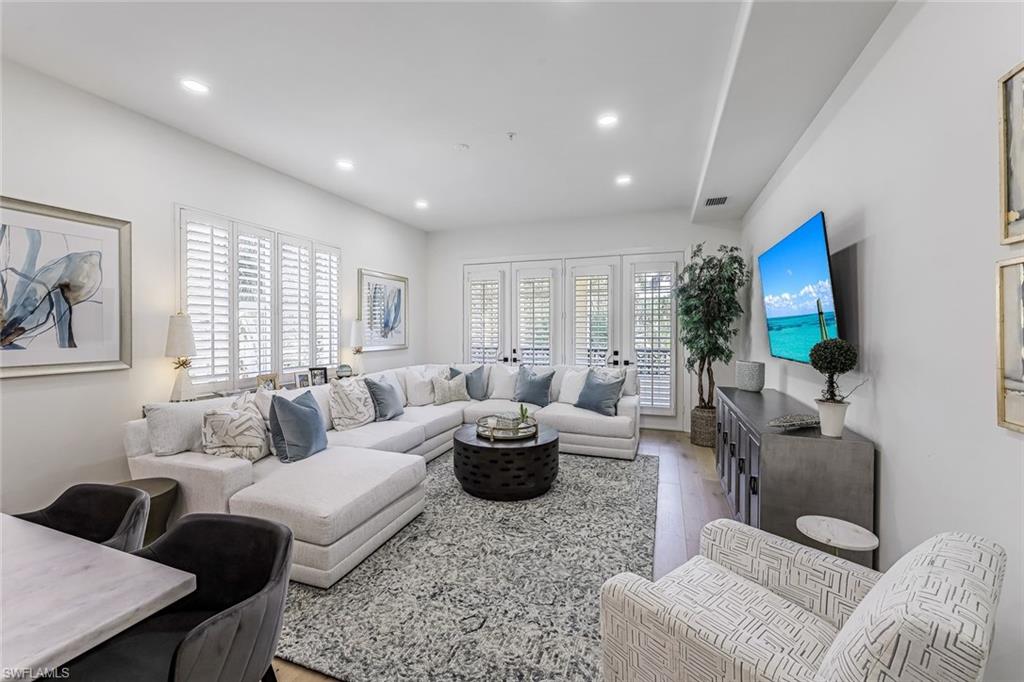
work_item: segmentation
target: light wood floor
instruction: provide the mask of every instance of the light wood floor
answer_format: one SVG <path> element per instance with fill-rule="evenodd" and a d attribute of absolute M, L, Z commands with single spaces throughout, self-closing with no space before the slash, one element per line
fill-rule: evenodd
<path fill-rule="evenodd" d="M 700 529 L 711 520 L 731 516 L 717 477 L 712 449 L 690 445 L 688 434 L 668 431 L 641 430 L 640 454 L 654 455 L 660 457 L 660 466 L 654 565 L 654 578 L 658 579 L 699 552 Z M 279 682 L 322 682 L 334 679 L 276 658 L 273 665 Z"/>

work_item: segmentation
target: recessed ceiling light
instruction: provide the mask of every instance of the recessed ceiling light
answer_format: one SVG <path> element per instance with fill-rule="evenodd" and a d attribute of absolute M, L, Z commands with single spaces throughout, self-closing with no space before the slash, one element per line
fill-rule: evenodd
<path fill-rule="evenodd" d="M 621 186 L 626 186 L 631 185 L 632 181 L 632 176 L 628 174 L 621 174 L 615 177 L 615 184 Z"/>
<path fill-rule="evenodd" d="M 616 127 L 619 123 L 619 119 L 617 114 L 613 112 L 607 112 L 600 115 L 597 119 L 597 125 L 601 128 L 607 129 Z"/>
<path fill-rule="evenodd" d="M 348 159 L 339 159 L 336 163 L 337 167 L 342 170 L 347 171 L 352 171 L 354 168 L 354 162 Z"/>
<path fill-rule="evenodd" d="M 424 199 L 417 199 L 414 203 L 415 207 L 420 210 L 425 210 L 429 208 L 429 202 Z"/>
<path fill-rule="evenodd" d="M 199 81 L 192 79 L 182 79 L 180 83 L 182 87 L 190 92 L 197 94 L 207 94 L 210 89 L 207 85 Z"/>

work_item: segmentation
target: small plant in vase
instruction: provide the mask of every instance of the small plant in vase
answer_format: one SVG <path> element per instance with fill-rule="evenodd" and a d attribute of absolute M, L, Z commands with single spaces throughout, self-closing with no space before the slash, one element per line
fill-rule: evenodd
<path fill-rule="evenodd" d="M 863 382 L 844 395 L 841 391 L 838 382 L 838 377 L 854 369 L 858 359 L 858 349 L 849 342 L 842 339 L 827 339 L 816 344 L 810 351 L 811 366 L 826 377 L 826 384 L 821 393 L 822 397 L 816 400 L 818 407 L 822 434 L 831 437 L 840 437 L 843 431 L 846 412 L 849 404 L 846 400 Z"/>
<path fill-rule="evenodd" d="M 519 411 L 519 422 L 522 424 L 527 424 L 529 419 L 529 413 L 527 408 L 525 404 L 520 404 Z"/>

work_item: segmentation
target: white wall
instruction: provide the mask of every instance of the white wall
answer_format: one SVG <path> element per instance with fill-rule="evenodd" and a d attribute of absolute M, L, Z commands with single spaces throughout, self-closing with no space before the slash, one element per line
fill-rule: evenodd
<path fill-rule="evenodd" d="M 597 255 L 678 251 L 683 252 L 696 243 L 707 242 L 706 249 L 715 250 L 719 244 L 739 244 L 739 226 L 731 222 L 713 226 L 691 224 L 686 210 L 621 215 L 489 228 L 428 232 L 428 288 L 431 292 L 428 310 L 430 331 L 429 356 L 438 362 L 460 359 L 463 353 L 462 324 L 463 307 L 462 288 L 463 265 L 467 262 L 485 260 L 530 260 Z M 659 428 L 683 429 L 682 411 L 675 419 L 645 418 L 644 425 Z M 727 367 L 715 369 L 722 374 L 723 386 L 731 382 L 731 373 Z"/>
<path fill-rule="evenodd" d="M 1024 253 L 998 244 L 998 176 L 996 79 L 1024 57 L 1021 5 L 1012 4 L 935 4 L 926 5 L 913 15 L 888 50 L 785 173 L 774 180 L 744 220 L 743 241 L 749 253 L 758 254 L 818 210 L 824 210 L 833 253 L 854 264 L 855 276 L 836 281 L 836 288 L 852 290 L 859 332 L 853 340 L 861 349 L 860 373 L 842 380 L 847 388 L 867 375 L 871 381 L 853 396 L 848 425 L 877 441 L 880 470 L 878 522 L 882 568 L 931 535 L 948 529 L 979 533 L 1000 542 L 1009 553 L 1009 567 L 997 621 L 996 644 L 987 680 L 1020 680 L 1024 670 L 1024 617 L 1022 611 L 1024 508 L 1024 436 L 996 427 L 994 274 L 997 260 Z M 750 304 L 751 355 L 768 363 L 768 383 L 809 403 L 819 392 L 822 380 L 810 367 L 769 359 L 763 308 L 757 300 Z M 750 289 L 760 297 L 759 280 Z"/>
<path fill-rule="evenodd" d="M 176 311 L 173 206 L 176 202 L 340 245 L 342 249 L 343 315 L 346 320 L 356 315 L 356 268 L 367 267 L 410 277 L 410 349 L 365 354 L 366 370 L 426 361 L 426 234 L 417 230 L 15 64 L 3 62 L 3 195 L 132 221 L 134 366 L 126 371 L 3 380 L 0 386 L 0 448 L 2 452 L 2 510 L 11 513 L 47 503 L 69 484 L 80 481 L 115 481 L 129 477 L 121 443 L 121 423 L 139 416 L 143 403 L 168 399 L 174 376 L 171 361 L 162 357 L 169 315 Z"/>

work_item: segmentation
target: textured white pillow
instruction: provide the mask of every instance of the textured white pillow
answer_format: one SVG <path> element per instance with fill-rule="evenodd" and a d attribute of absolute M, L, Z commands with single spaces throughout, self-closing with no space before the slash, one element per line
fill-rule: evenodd
<path fill-rule="evenodd" d="M 229 397 L 217 399 L 150 404 L 143 406 L 148 429 L 151 449 L 156 456 L 172 455 L 186 451 L 202 452 L 202 434 L 204 414 L 211 409 L 224 409 L 230 407 L 232 401 Z"/>
<path fill-rule="evenodd" d="M 488 396 L 493 399 L 498 399 L 513 400 L 514 398 L 517 380 L 517 370 L 505 365 L 493 365 L 490 375 L 490 389 Z"/>
<path fill-rule="evenodd" d="M 575 404 L 578 400 L 586 381 L 589 372 L 589 368 L 582 368 L 578 369 L 568 369 L 563 377 L 557 402 L 571 404 Z"/>
<path fill-rule="evenodd" d="M 372 399 L 366 385 L 361 379 L 346 378 L 344 379 L 331 379 L 330 384 L 330 414 L 334 429 L 338 431 L 349 430 L 373 422 L 375 418 L 375 411 Z"/>
<path fill-rule="evenodd" d="M 248 402 L 240 409 L 221 409 L 209 410 L 204 414 L 202 435 L 203 441 L 203 451 L 210 455 L 242 458 L 252 462 L 258 461 L 269 453 L 266 427 L 262 417 L 254 403 Z"/>
<path fill-rule="evenodd" d="M 435 395 L 432 379 L 436 377 L 447 378 L 447 368 L 433 369 L 425 369 L 420 371 L 410 367 L 405 370 L 407 404 L 415 406 L 433 404 Z"/>
<path fill-rule="evenodd" d="M 436 376 L 432 378 L 433 389 L 435 396 L 434 405 L 441 405 L 455 401 L 469 401 L 470 397 L 468 393 L 465 374 L 460 374 L 452 379 Z"/>

